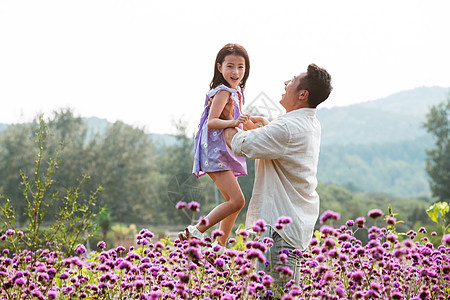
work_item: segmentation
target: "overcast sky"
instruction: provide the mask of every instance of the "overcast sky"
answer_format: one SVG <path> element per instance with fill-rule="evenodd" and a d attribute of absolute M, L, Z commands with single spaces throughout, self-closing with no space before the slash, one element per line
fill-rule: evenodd
<path fill-rule="evenodd" d="M 82 0 L 72 1 L 25 1 L 1 0 L 0 8 L 0 123 L 28 122 L 41 111 L 47 114 L 56 109 L 69 106 L 78 115 L 85 117 L 96 116 L 110 121 L 121 120 L 135 126 L 144 126 L 148 132 L 163 133 L 174 133 L 173 120 L 182 120 L 192 132 L 201 116 L 203 102 L 212 76 L 215 56 L 221 47 L 228 42 L 235 42 L 244 46 L 250 55 L 251 69 L 246 91 L 247 103 L 263 92 L 277 104 L 284 89 L 284 81 L 304 71 L 310 62 L 327 69 L 333 78 L 334 91 L 323 107 L 340 106 L 377 99 L 397 92 L 422 86 L 450 87 L 450 41 L 448 37 L 450 26 L 450 1 L 416 1 L 412 0 L 344 1 L 329 0 L 319 1 L 185 1 L 111 1 Z"/>

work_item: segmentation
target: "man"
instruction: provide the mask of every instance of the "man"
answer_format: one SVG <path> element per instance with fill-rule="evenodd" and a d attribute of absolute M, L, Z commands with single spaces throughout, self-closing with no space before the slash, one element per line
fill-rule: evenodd
<path fill-rule="evenodd" d="M 258 271 L 262 270 L 271 275 L 280 286 L 284 285 L 288 279 L 294 279 L 298 284 L 300 258 L 294 249 L 304 250 L 308 245 L 312 237 L 315 223 L 319 213 L 319 197 L 316 191 L 317 183 L 316 177 L 319 153 L 321 130 L 320 124 L 316 117 L 316 107 L 327 99 L 332 89 L 330 76 L 326 70 L 312 64 L 307 67 L 307 72 L 303 73 L 284 83 L 286 92 L 279 103 L 285 108 L 286 113 L 270 123 L 263 121 L 263 126 L 255 130 L 239 131 L 234 128 L 227 129 L 224 136 L 228 144 L 235 154 L 255 160 L 255 179 L 253 193 L 248 208 L 246 220 L 246 228 L 251 228 L 258 219 L 264 220 L 267 225 L 267 229 L 260 238 L 269 237 L 275 241 L 266 256 L 267 264 L 257 264 Z M 280 231 L 275 228 L 278 219 L 283 216 L 289 216 L 293 222 Z M 287 265 L 294 272 L 293 276 L 281 276 L 276 267 Z M 280 263 L 278 251 L 288 249 L 289 253 L 286 265 Z M 256 126 L 250 121 L 248 127 Z"/>

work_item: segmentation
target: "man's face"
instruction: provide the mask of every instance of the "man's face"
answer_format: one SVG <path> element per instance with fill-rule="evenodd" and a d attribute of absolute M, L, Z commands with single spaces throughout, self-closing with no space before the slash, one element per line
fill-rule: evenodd
<path fill-rule="evenodd" d="M 306 73 L 302 73 L 298 75 L 287 81 L 285 81 L 285 90 L 286 92 L 282 95 L 282 99 L 280 100 L 280 104 L 288 111 L 293 107 L 296 105 L 300 91 L 297 91 L 297 88 L 300 83 L 302 77 L 306 76 Z"/>

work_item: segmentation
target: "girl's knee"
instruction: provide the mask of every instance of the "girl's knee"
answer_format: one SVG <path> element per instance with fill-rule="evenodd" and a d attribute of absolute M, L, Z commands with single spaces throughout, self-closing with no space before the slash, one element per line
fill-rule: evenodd
<path fill-rule="evenodd" d="M 242 196 L 236 198 L 231 201 L 232 207 L 233 205 L 233 210 L 236 212 L 240 211 L 245 205 L 245 198 Z"/>

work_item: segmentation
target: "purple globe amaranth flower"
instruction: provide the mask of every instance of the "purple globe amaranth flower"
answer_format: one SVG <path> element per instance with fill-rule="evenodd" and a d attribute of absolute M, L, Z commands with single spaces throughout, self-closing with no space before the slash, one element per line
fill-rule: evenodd
<path fill-rule="evenodd" d="M 352 273 L 351 274 L 351 279 L 356 282 L 358 283 L 362 283 L 360 282 L 362 281 L 364 277 L 364 273 L 363 272 L 358 270 L 359 271 L 356 271 Z"/>
<path fill-rule="evenodd" d="M 339 235 L 338 238 L 339 241 L 347 241 L 351 239 L 351 236 L 350 235 L 346 233 L 343 233 Z"/>
<path fill-rule="evenodd" d="M 396 290 L 391 292 L 391 299 L 398 300 L 400 300 L 405 299 L 405 295 L 396 289 Z"/>
<path fill-rule="evenodd" d="M 403 242 L 404 245 L 409 248 L 413 247 L 414 243 L 409 239 L 405 239 Z"/>
<path fill-rule="evenodd" d="M 299 249 L 295 249 L 291 252 L 295 255 L 300 256 L 302 255 L 302 251 Z"/>
<path fill-rule="evenodd" d="M 179 210 L 183 209 L 187 207 L 187 203 L 183 201 L 179 201 L 176 205 L 176 209 L 180 209 Z"/>
<path fill-rule="evenodd" d="M 280 223 L 276 223 L 275 225 L 275 229 L 278 230 L 282 230 L 285 226 L 285 225 Z"/>
<path fill-rule="evenodd" d="M 159 290 L 157 291 L 151 291 L 148 296 L 150 297 L 147 299 L 152 300 L 156 300 L 160 299 L 160 298 L 162 294 Z"/>
<path fill-rule="evenodd" d="M 335 289 L 335 291 L 336 295 L 340 297 L 341 298 L 345 298 L 346 296 L 346 292 L 344 287 L 340 286 L 336 286 Z"/>
<path fill-rule="evenodd" d="M 387 224 L 392 226 L 396 224 L 396 218 L 389 216 L 386 217 L 386 222 Z"/>
<path fill-rule="evenodd" d="M 31 295 L 39 299 L 45 299 L 45 298 L 41 291 L 37 289 L 34 289 L 31 293 Z"/>
<path fill-rule="evenodd" d="M 50 277 L 50 279 L 53 279 L 56 275 L 57 272 L 55 268 L 49 268 L 47 271 L 47 272 Z"/>
<path fill-rule="evenodd" d="M 57 299 L 58 295 L 58 292 L 53 290 L 49 290 L 47 293 L 48 300 L 49 299 Z"/>
<path fill-rule="evenodd" d="M 292 222 L 292 218 L 288 216 L 282 216 L 277 220 L 277 224 L 278 223 L 286 225 L 290 224 Z"/>
<path fill-rule="evenodd" d="M 371 233 L 377 234 L 377 235 L 381 233 L 381 231 L 379 227 L 373 226 L 369 229 L 368 228 L 368 232 Z"/>
<path fill-rule="evenodd" d="M 192 201 L 188 203 L 188 207 L 191 211 L 196 212 L 200 211 L 200 205 L 199 203 L 195 201 Z"/>
<path fill-rule="evenodd" d="M 262 278 L 262 283 L 266 288 L 270 288 L 272 285 L 274 281 L 274 279 L 269 275 L 264 275 Z"/>
<path fill-rule="evenodd" d="M 17 278 L 14 282 L 15 285 L 16 283 L 16 285 L 21 287 L 25 285 L 26 283 L 26 278 L 22 277 Z"/>
<path fill-rule="evenodd" d="M 334 273 L 330 271 L 326 271 L 325 275 L 323 276 L 323 280 L 326 282 L 332 282 L 334 278 Z"/>
<path fill-rule="evenodd" d="M 81 244 L 78 244 L 75 249 L 75 253 L 79 254 L 80 255 L 85 254 L 87 251 L 85 246 Z"/>
<path fill-rule="evenodd" d="M 325 239 L 323 243 L 325 247 L 326 246 L 329 249 L 331 249 L 335 247 L 336 243 L 334 239 L 330 237 L 329 237 L 325 238 Z"/>
<path fill-rule="evenodd" d="M 224 232 L 220 230 L 214 230 L 211 235 L 212 239 L 217 239 L 219 237 L 224 236 Z"/>
<path fill-rule="evenodd" d="M 419 298 L 422 299 L 430 299 L 430 297 L 431 295 L 429 290 L 427 286 L 425 285 L 424 284 L 421 288 L 420 292 L 419 293 Z"/>
<path fill-rule="evenodd" d="M 313 237 L 310 242 L 309 244 L 310 246 L 314 246 L 318 245 L 319 242 L 317 238 Z"/>
<path fill-rule="evenodd" d="M 204 216 L 201 216 L 199 219 L 198 223 L 201 225 L 206 226 L 210 225 L 209 224 L 209 220 Z"/>
<path fill-rule="evenodd" d="M 327 225 L 323 225 L 322 227 L 321 225 L 320 232 L 326 235 L 337 235 L 337 230 L 332 227 Z"/>
<path fill-rule="evenodd" d="M 336 212 L 330 210 L 326 210 L 320 217 L 320 223 L 322 224 L 329 220 L 339 220 L 340 218 L 340 214 Z"/>
<path fill-rule="evenodd" d="M 373 219 L 375 219 L 380 217 L 384 214 L 383 213 L 380 209 L 373 209 L 368 212 L 368 216 Z"/>
<path fill-rule="evenodd" d="M 37 280 L 40 281 L 46 282 L 47 281 L 51 278 L 50 277 L 47 273 L 43 272 L 39 273 L 37 275 Z"/>
<path fill-rule="evenodd" d="M 346 223 L 347 226 L 350 227 L 354 226 L 355 223 L 354 220 L 348 220 Z"/>
<path fill-rule="evenodd" d="M 100 241 L 97 243 L 97 247 L 100 249 L 105 249 L 106 247 L 106 243 L 104 241 Z"/>
<path fill-rule="evenodd" d="M 15 234 L 15 230 L 11 229 L 9 229 L 4 233 L 8 236 L 13 236 Z"/>
<path fill-rule="evenodd" d="M 221 258 L 220 257 L 214 260 L 214 265 L 220 267 L 220 268 L 224 268 L 225 266 L 225 261 Z"/>
<path fill-rule="evenodd" d="M 279 259 L 281 263 L 285 264 L 287 263 L 287 259 L 288 257 L 285 253 L 281 253 L 279 256 Z"/>
<path fill-rule="evenodd" d="M 266 225 L 264 220 L 260 219 L 259 219 L 255 222 L 254 226 L 252 226 L 253 231 L 257 233 L 260 232 L 265 232 L 266 230 Z"/>
<path fill-rule="evenodd" d="M 444 235 L 441 241 L 445 246 L 450 247 L 450 234 L 445 234 L 447 235 Z"/>
<path fill-rule="evenodd" d="M 391 242 L 393 243 L 397 240 L 397 236 L 393 233 L 391 233 L 387 235 L 386 239 Z"/>
<path fill-rule="evenodd" d="M 142 280 L 135 280 L 133 283 L 136 288 L 136 289 L 140 290 L 141 289 L 145 286 L 145 282 Z"/>
<path fill-rule="evenodd" d="M 128 271 L 130 270 L 132 265 L 131 264 L 130 262 L 126 260 L 122 260 L 119 265 L 119 269 L 124 269 Z"/>
<path fill-rule="evenodd" d="M 364 217 L 358 217 L 355 222 L 356 222 L 356 224 L 359 228 L 363 228 L 364 226 L 366 221 Z"/>
<path fill-rule="evenodd" d="M 262 251 L 255 249 L 248 249 L 247 252 L 247 258 L 251 260 L 255 258 L 259 260 L 262 264 L 263 263 L 267 260 L 266 259 Z"/>
<path fill-rule="evenodd" d="M 149 230 L 145 228 L 144 228 L 139 232 L 140 233 L 138 234 L 142 236 L 142 238 L 146 239 L 150 239 L 154 237 L 154 233 Z"/>
<path fill-rule="evenodd" d="M 243 229 L 239 231 L 238 234 L 239 235 L 243 237 L 243 239 L 247 239 L 249 236 L 249 232 L 247 230 Z"/>
<path fill-rule="evenodd" d="M 186 284 L 188 283 L 190 278 L 190 274 L 188 273 L 183 272 L 179 272 L 177 275 L 179 278 L 181 282 Z"/>
<path fill-rule="evenodd" d="M 276 266 L 276 271 L 280 273 L 281 275 L 286 276 L 293 276 L 293 270 L 292 270 L 287 266 L 278 266 L 277 268 Z"/>

